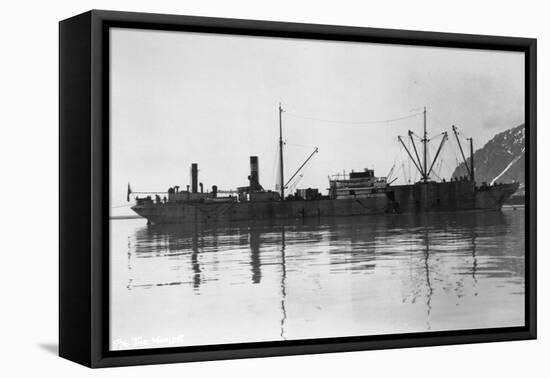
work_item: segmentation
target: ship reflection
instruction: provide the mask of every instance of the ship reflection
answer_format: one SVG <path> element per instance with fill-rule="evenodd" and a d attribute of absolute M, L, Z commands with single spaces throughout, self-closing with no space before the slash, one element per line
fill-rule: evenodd
<path fill-rule="evenodd" d="M 282 225 L 281 232 L 281 283 L 280 288 L 281 286 L 281 309 L 282 315 L 280 325 L 280 337 L 284 340 L 286 340 L 285 333 L 284 334 L 285 327 L 285 323 L 287 318 L 286 307 L 286 259 L 285 250 L 286 246 L 285 229 Z"/>
<path fill-rule="evenodd" d="M 428 230 L 425 230 L 424 233 L 423 241 L 425 245 L 424 259 L 425 279 L 427 292 L 426 299 L 426 326 L 427 330 L 431 330 L 430 317 L 432 308 L 431 303 L 434 290 L 430 278 L 430 267 L 429 263 L 430 255 L 429 232 Z"/>
<path fill-rule="evenodd" d="M 451 293 L 456 306 L 460 306 L 465 296 L 478 295 L 478 279 L 485 278 L 522 276 L 524 267 L 521 250 L 514 255 L 503 236 L 509 232 L 509 222 L 506 215 L 500 212 L 474 213 L 465 213 L 333 218 L 329 220 L 317 219 L 302 222 L 238 224 L 203 227 L 175 225 L 145 226 L 138 228 L 128 241 L 128 274 L 127 289 L 132 290 L 168 286 L 179 286 L 192 289 L 195 294 L 201 295 L 210 283 L 229 285 L 252 285 L 265 291 L 267 297 L 278 298 L 280 313 L 280 339 L 287 339 L 288 308 L 296 301 L 301 300 L 296 293 L 296 287 L 289 284 L 315 270 L 318 287 L 322 290 L 326 278 L 372 275 L 388 272 L 398 278 L 402 303 L 417 304 L 422 303 L 425 308 L 425 328 L 431 330 L 432 314 L 436 307 L 438 295 Z"/>
<path fill-rule="evenodd" d="M 249 241 L 250 245 L 250 259 L 251 275 L 251 279 L 253 284 L 260 284 L 262 276 L 261 268 L 260 249 L 261 245 L 260 232 L 251 228 L 250 233 Z"/>
<path fill-rule="evenodd" d="M 417 240 L 421 243 L 411 243 L 415 248 L 410 248 L 413 264 L 420 268 L 414 272 L 423 271 L 423 274 L 414 274 L 411 278 L 411 289 L 404 294 L 403 301 L 413 303 L 424 297 L 426 312 L 426 329 L 431 330 L 431 318 L 434 298 L 440 291 L 446 294 L 452 293 L 455 299 L 455 306 L 460 306 L 464 297 L 468 295 L 478 296 L 478 277 L 480 273 L 485 278 L 498 278 L 516 273 L 523 275 L 516 265 L 521 259 L 509 259 L 502 255 L 506 251 L 510 251 L 509 246 L 505 245 L 505 238 L 498 236 L 504 236 L 509 230 L 510 225 L 505 215 L 500 212 L 489 212 L 487 213 L 460 213 L 455 216 L 436 214 L 428 214 L 408 219 L 409 238 Z M 478 253 L 478 239 L 480 239 L 483 247 L 483 258 L 486 262 L 480 272 Z M 421 254 L 415 253 L 421 249 Z"/>

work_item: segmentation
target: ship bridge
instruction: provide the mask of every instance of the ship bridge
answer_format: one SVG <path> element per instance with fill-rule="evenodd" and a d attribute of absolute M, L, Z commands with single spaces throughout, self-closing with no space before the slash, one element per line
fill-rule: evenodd
<path fill-rule="evenodd" d="M 374 170 L 365 168 L 364 171 L 356 172 L 352 171 L 350 174 L 343 173 L 334 175 L 329 177 L 329 197 L 333 199 L 369 197 L 381 193 L 385 193 L 387 186 L 388 186 L 386 177 L 375 177 Z"/>

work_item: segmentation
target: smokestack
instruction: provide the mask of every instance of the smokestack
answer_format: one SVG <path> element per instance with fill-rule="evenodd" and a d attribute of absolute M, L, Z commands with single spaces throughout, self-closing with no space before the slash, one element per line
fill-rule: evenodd
<path fill-rule="evenodd" d="M 259 181 L 259 166 L 258 157 L 256 156 L 250 156 L 250 168 L 249 185 L 251 190 L 259 190 L 261 187 Z"/>
<path fill-rule="evenodd" d="M 200 192 L 203 193 L 203 183 L 201 183 L 203 182 L 199 183 L 200 188 Z"/>
<path fill-rule="evenodd" d="M 191 187 L 192 193 L 197 193 L 198 175 L 198 167 L 197 163 L 193 163 L 191 166 Z"/>

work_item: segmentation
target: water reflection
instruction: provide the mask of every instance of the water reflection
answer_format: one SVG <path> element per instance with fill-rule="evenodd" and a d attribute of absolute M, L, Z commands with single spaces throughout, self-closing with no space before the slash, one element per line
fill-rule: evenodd
<path fill-rule="evenodd" d="M 260 247 L 261 247 L 260 232 L 250 232 L 249 238 L 250 248 L 250 258 L 251 280 L 252 284 L 258 284 L 261 282 L 262 274 L 261 270 Z"/>
<path fill-rule="evenodd" d="M 430 269 L 429 262 L 430 254 L 428 232 L 429 231 L 425 230 L 424 237 L 423 241 L 425 246 L 424 260 L 425 274 L 425 279 L 427 291 L 426 302 L 426 311 L 427 315 L 426 318 L 426 322 L 427 330 L 431 330 L 430 320 L 431 306 L 431 302 L 433 294 L 433 288 L 430 279 Z"/>
<path fill-rule="evenodd" d="M 479 212 L 323 219 L 279 223 L 272 222 L 201 227 L 176 225 L 162 226 L 146 226 L 141 223 L 127 235 L 126 289 L 130 292 L 145 290 L 162 290 L 166 286 L 180 286 L 182 298 L 189 289 L 196 296 L 210 295 L 211 301 L 216 301 L 216 295 L 224 295 L 221 288 L 244 287 L 233 300 L 233 306 L 242 306 L 261 313 L 255 303 L 260 302 L 267 309 L 275 299 L 279 304 L 278 327 L 279 339 L 295 338 L 302 332 L 297 325 L 310 325 L 330 320 L 332 312 L 341 312 L 348 317 L 341 320 L 359 324 L 356 334 L 371 332 L 368 324 L 383 324 L 385 319 L 373 318 L 377 310 L 389 318 L 397 316 L 393 311 L 405 311 L 401 316 L 405 325 L 414 323 L 417 330 L 439 329 L 455 316 L 472 317 L 484 310 L 482 302 L 474 299 L 480 294 L 508 299 L 510 295 L 523 295 L 524 265 L 523 211 L 509 212 Z M 406 311 L 415 311 L 408 320 Z M 231 313 L 224 316 L 231 322 Z"/>
<path fill-rule="evenodd" d="M 287 317 L 285 305 L 286 295 L 286 287 L 285 283 L 286 279 L 286 261 L 285 250 L 286 246 L 285 229 L 282 225 L 281 232 L 281 307 L 282 315 L 281 320 L 280 335 L 283 340 L 286 340 L 286 337 L 284 335 L 284 330 L 285 322 Z"/>
<path fill-rule="evenodd" d="M 191 263 L 193 274 L 194 272 L 193 279 L 193 289 L 200 289 L 201 279 L 201 270 L 200 265 L 198 260 L 199 250 L 198 236 L 196 233 L 192 239 L 192 244 Z"/>

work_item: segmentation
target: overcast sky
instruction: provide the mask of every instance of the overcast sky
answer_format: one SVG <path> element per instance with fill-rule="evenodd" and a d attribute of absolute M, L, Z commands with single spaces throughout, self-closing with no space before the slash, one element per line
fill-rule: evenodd
<path fill-rule="evenodd" d="M 320 151 L 306 167 L 298 187 L 328 188 L 327 174 L 373 167 L 378 176 L 385 176 L 395 163 L 397 181 L 403 183 L 409 174 L 400 167 L 405 154 L 397 143 L 397 135 L 406 135 L 408 129 L 422 134 L 422 115 L 394 122 L 370 122 L 412 115 L 426 107 L 429 136 L 434 137 L 432 155 L 437 147 L 436 136 L 455 124 L 468 136 L 473 136 L 476 149 L 481 147 L 495 134 L 524 122 L 524 57 L 522 53 L 290 39 L 124 29 L 111 29 L 111 204 L 116 207 L 125 203 L 127 182 L 136 191 L 165 191 L 174 184 L 184 188 L 190 182 L 190 163 L 199 163 L 199 180 L 208 188 L 215 184 L 223 190 L 247 185 L 250 155 L 259 155 L 261 184 L 267 189 L 274 189 L 278 136 L 278 105 L 281 101 L 284 109 L 285 174 L 288 179 L 317 145 Z M 445 148 L 440 173 L 441 177 L 448 177 L 456 165 L 456 142 L 453 136 Z M 112 214 L 128 213 L 127 208 L 116 208 Z"/>

